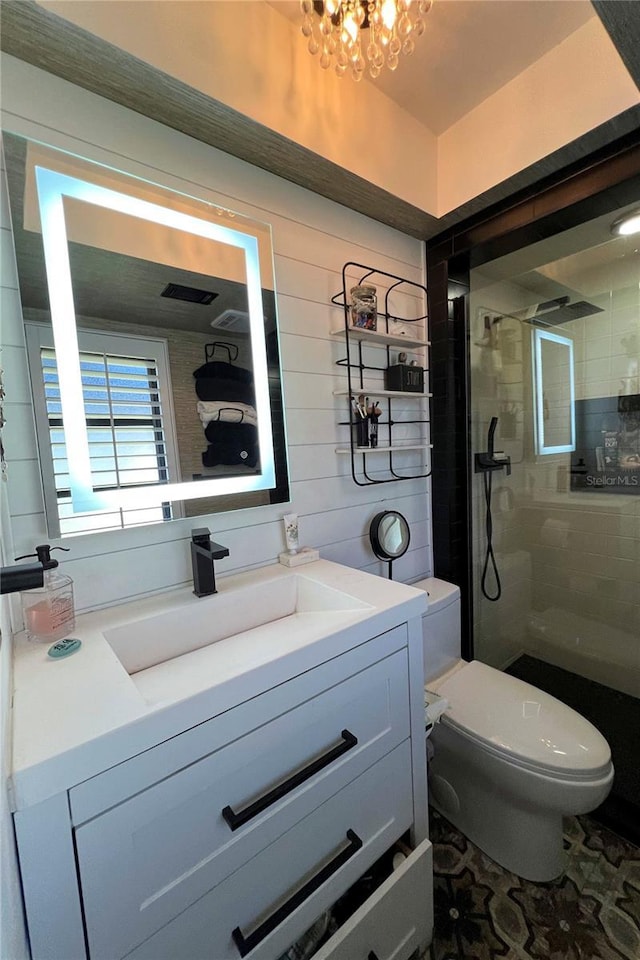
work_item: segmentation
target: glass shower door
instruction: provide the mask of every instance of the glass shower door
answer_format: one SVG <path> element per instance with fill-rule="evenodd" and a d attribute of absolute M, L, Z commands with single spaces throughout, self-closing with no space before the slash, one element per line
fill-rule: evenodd
<path fill-rule="evenodd" d="M 495 416 L 494 458 L 510 458 L 510 476 L 504 468 L 472 474 L 474 656 L 503 670 L 526 655 L 635 697 L 640 696 L 640 261 L 638 238 L 605 239 L 589 247 L 573 250 L 569 233 L 530 248 L 472 271 L 470 305 L 471 439 L 473 454 L 488 452 L 488 433 Z"/>

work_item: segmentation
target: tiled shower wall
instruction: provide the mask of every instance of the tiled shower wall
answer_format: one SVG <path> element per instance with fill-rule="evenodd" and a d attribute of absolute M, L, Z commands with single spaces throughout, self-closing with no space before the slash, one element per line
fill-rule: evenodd
<path fill-rule="evenodd" d="M 476 475 L 473 488 L 475 626 L 476 656 L 502 667 L 524 650 L 627 692 L 640 696 L 640 495 L 569 490 L 570 454 L 539 456 L 534 453 L 531 365 L 531 325 L 507 317 L 492 327 L 492 337 L 484 337 L 482 315 L 501 316 L 501 311 L 514 312 L 532 299 L 514 284 L 503 283 L 478 289 L 472 296 L 472 388 L 473 450 L 486 449 L 486 429 L 491 415 L 500 416 L 496 446 L 512 457 L 512 475 L 494 477 L 494 542 L 503 585 L 503 598 L 493 604 L 480 595 L 479 585 L 485 545 L 482 479 Z M 559 326 L 556 331 L 574 339 L 576 400 L 639 394 L 640 318 L 640 288 L 637 283 L 589 297 L 603 312 Z"/>

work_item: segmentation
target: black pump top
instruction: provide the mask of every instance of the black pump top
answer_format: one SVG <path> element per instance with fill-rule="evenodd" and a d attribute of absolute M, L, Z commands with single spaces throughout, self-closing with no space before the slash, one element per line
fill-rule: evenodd
<path fill-rule="evenodd" d="M 56 568 L 59 565 L 57 560 L 51 558 L 50 554 L 51 550 L 62 550 L 69 553 L 69 548 L 57 547 L 52 547 L 48 544 L 42 544 L 35 547 L 35 553 L 22 556 L 15 558 L 16 561 L 30 557 L 36 556 L 38 560 L 42 565 L 43 569 L 47 570 Z"/>

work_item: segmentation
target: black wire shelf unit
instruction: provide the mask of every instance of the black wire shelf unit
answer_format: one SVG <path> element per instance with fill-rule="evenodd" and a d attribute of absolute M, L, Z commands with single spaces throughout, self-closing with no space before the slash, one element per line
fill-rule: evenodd
<path fill-rule="evenodd" d="M 420 303 L 426 304 L 426 287 L 421 284 L 369 266 L 350 261 L 342 267 L 342 289 L 331 298 L 331 303 L 343 309 L 344 325 L 330 332 L 332 336 L 345 339 L 346 356 L 336 361 L 337 365 L 345 367 L 347 372 L 347 388 L 334 390 L 334 396 L 346 396 L 349 420 L 339 422 L 349 426 L 349 445 L 336 448 L 336 453 L 350 455 L 352 480 L 360 486 L 426 478 L 431 475 L 431 468 L 415 473 L 415 468 L 397 465 L 397 455 L 409 451 L 429 451 L 432 445 L 426 442 L 394 442 L 394 427 L 410 424 L 429 424 L 429 416 L 398 420 L 393 417 L 393 401 L 398 399 L 428 402 L 431 393 L 382 389 L 375 383 L 366 381 L 367 371 L 386 371 L 391 364 L 391 349 L 408 350 L 425 350 L 425 373 L 428 369 L 426 354 L 429 343 L 423 335 L 412 336 L 406 334 L 406 325 L 422 323 L 426 331 L 427 314 L 410 318 L 392 313 L 390 309 L 391 295 L 400 291 L 420 296 Z M 346 285 L 360 285 L 368 282 L 384 288 L 384 296 L 378 304 L 376 331 L 350 325 L 350 306 Z M 377 399 L 386 410 L 386 417 L 378 420 L 378 439 L 381 431 L 387 442 L 373 446 L 357 446 L 353 413 L 354 405 L 361 394 Z M 385 350 L 386 365 L 382 366 L 365 363 L 363 349 L 372 346 Z M 390 332 L 390 325 L 400 321 L 404 325 L 402 333 Z M 381 457 L 386 458 L 386 466 L 380 468 Z M 347 272 L 359 279 L 347 280 Z M 373 471 L 385 476 L 372 476 Z M 367 465 L 370 457 L 374 466 Z"/>

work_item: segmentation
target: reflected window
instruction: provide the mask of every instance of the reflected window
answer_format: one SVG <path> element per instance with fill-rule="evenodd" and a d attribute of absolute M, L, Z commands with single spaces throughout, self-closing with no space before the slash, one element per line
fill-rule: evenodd
<path fill-rule="evenodd" d="M 80 352 L 79 357 L 92 482 L 96 495 L 106 491 L 143 485 L 168 483 L 170 475 L 175 476 L 175 438 L 171 415 L 164 399 L 170 396 L 166 344 L 160 340 L 121 337 L 102 332 L 78 331 Z M 33 394 L 36 399 L 36 423 L 41 459 L 52 483 L 44 486 L 55 492 L 52 515 L 58 517 L 60 536 L 100 530 L 119 529 L 172 519 L 178 504 L 164 503 L 136 509 L 100 509 L 100 501 L 96 497 L 96 509 L 79 515 L 74 513 L 61 403 L 58 370 L 51 328 L 36 324 L 27 324 L 27 337 Z"/>

